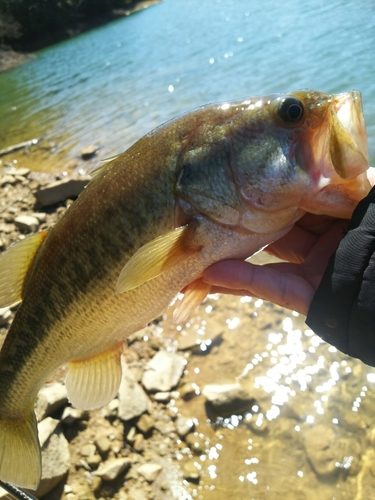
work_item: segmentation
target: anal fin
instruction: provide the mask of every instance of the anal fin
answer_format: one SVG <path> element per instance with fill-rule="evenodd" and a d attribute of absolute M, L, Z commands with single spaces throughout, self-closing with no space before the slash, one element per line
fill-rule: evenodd
<path fill-rule="evenodd" d="M 196 307 L 200 305 L 200 304 L 211 291 L 211 285 L 204 283 L 202 279 L 198 279 L 188 285 L 185 291 L 183 299 L 179 302 L 173 314 L 173 319 L 175 323 L 181 323 L 187 321 L 187 320 Z"/>
<path fill-rule="evenodd" d="M 123 350 L 123 344 L 111 350 L 102 353 L 94 357 L 82 360 L 71 361 L 65 383 L 67 390 L 69 399 L 73 406 L 87 410 L 99 408 L 109 403 L 117 394 L 121 380 L 122 373 L 121 362 L 121 354 Z"/>

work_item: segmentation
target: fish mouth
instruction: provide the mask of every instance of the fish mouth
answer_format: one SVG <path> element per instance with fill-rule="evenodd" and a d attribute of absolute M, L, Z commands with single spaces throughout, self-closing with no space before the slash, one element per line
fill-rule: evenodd
<path fill-rule="evenodd" d="M 324 124 L 317 135 L 312 140 L 313 161 L 316 166 L 311 168 L 310 173 L 312 180 L 312 190 L 301 199 L 300 208 L 311 213 L 328 215 L 334 217 L 349 219 L 358 202 L 366 196 L 371 188 L 366 172 L 369 167 L 366 128 L 363 114 L 361 93 L 357 91 L 350 91 L 345 93 L 334 95 L 327 95 L 318 105 L 324 108 L 324 102 L 327 108 Z"/>
<path fill-rule="evenodd" d="M 367 170 L 369 166 L 368 157 L 368 148 L 365 122 L 363 114 L 361 93 L 357 91 L 351 91 L 333 96 L 331 108 L 331 130 L 329 146 L 329 151 L 333 167 L 340 178 L 348 180 L 355 178 Z"/>

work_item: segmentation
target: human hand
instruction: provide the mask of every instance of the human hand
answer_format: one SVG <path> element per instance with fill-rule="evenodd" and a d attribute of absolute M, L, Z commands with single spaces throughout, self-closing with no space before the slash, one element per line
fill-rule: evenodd
<path fill-rule="evenodd" d="M 349 221 L 310 214 L 306 214 L 301 220 L 296 223 L 288 234 L 265 249 L 266 252 L 281 259 L 285 262 L 267 264 L 262 266 L 256 265 L 246 261 L 234 260 L 221 261 L 210 266 L 203 274 L 203 281 L 213 285 L 212 293 L 228 293 L 236 295 L 251 295 L 264 299 L 306 315 L 313 296 L 326 268 L 329 258 L 338 246 L 344 231 Z"/>

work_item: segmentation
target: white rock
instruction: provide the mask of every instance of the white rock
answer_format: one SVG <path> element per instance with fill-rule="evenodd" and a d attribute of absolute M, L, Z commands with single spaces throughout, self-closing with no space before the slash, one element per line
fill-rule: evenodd
<path fill-rule="evenodd" d="M 195 426 L 196 420 L 197 419 L 191 418 L 179 417 L 181 418 L 176 419 L 175 425 L 178 434 L 181 438 L 185 437 L 188 433 L 192 431 Z"/>
<path fill-rule="evenodd" d="M 100 477 L 104 480 L 111 481 L 117 478 L 121 474 L 128 470 L 131 464 L 131 460 L 128 458 L 118 458 L 114 459 L 111 459 L 101 464 L 98 469 L 94 474 Z"/>
<path fill-rule="evenodd" d="M 50 436 L 53 434 L 60 422 L 59 420 L 51 418 L 52 417 L 48 417 L 38 423 L 38 431 L 40 446 L 43 446 Z"/>
<path fill-rule="evenodd" d="M 91 443 L 84 445 L 80 450 L 80 454 L 85 457 L 91 457 L 95 455 L 96 451 L 96 446 L 93 444 L 89 444 Z"/>
<path fill-rule="evenodd" d="M 27 177 L 29 175 L 30 171 L 30 169 L 26 168 L 19 168 L 12 171 L 13 176 L 14 175 L 20 176 L 24 177 Z"/>
<path fill-rule="evenodd" d="M 57 410 L 63 406 L 67 403 L 67 392 L 64 384 L 56 382 L 42 388 L 38 395 L 35 410 L 38 421 L 40 421 Z"/>
<path fill-rule="evenodd" d="M 119 400 L 118 415 L 122 420 L 129 420 L 142 414 L 148 410 L 150 405 L 150 401 L 143 389 L 136 380 L 132 372 L 127 365 L 123 362 L 123 374 L 118 396 Z"/>
<path fill-rule="evenodd" d="M 6 325 L 9 321 L 12 313 L 11 314 L 11 309 L 8 307 L 4 307 L 6 308 L 0 308 L 0 326 L 2 326 Z"/>
<path fill-rule="evenodd" d="M 44 496 L 56 486 L 69 470 L 70 462 L 70 455 L 68 442 L 62 433 L 60 432 L 51 435 L 42 448 L 42 478 L 38 488 L 34 495 L 38 498 Z"/>
<path fill-rule="evenodd" d="M 157 477 L 162 469 L 162 466 L 158 464 L 154 463 L 148 463 L 141 465 L 138 469 L 138 473 L 142 475 L 148 482 L 153 482 Z"/>
<path fill-rule="evenodd" d="M 26 215 L 19 215 L 14 219 L 14 223 L 19 229 L 30 232 L 35 232 L 38 228 L 40 224 L 39 220 L 35 217 Z"/>
<path fill-rule="evenodd" d="M 78 409 L 67 406 L 64 410 L 62 415 L 61 420 L 64 424 L 69 425 L 73 424 L 76 420 L 85 420 L 89 418 L 89 412 L 86 410 Z"/>
<path fill-rule="evenodd" d="M 164 350 L 159 350 L 146 366 L 142 379 L 142 383 L 147 390 L 155 392 L 161 392 L 170 391 L 173 387 L 177 385 L 183 373 L 185 366 L 185 359 L 181 356 L 172 352 L 168 352 Z"/>
<path fill-rule="evenodd" d="M 81 154 L 82 158 L 86 160 L 91 158 L 96 155 L 99 149 L 99 146 L 92 144 L 87 146 L 81 150 Z"/>
<path fill-rule="evenodd" d="M 253 397 L 243 389 L 239 383 L 233 383 L 229 384 L 211 384 L 204 387 L 202 391 L 203 396 L 207 399 L 207 401 L 213 405 L 217 413 L 222 416 L 226 416 L 235 413 L 241 413 L 251 408 L 255 401 Z"/>

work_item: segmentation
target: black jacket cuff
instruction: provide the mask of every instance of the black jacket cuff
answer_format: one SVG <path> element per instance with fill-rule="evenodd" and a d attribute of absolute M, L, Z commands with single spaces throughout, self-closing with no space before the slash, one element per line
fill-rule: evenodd
<path fill-rule="evenodd" d="M 367 197 L 360 202 L 354 212 L 346 233 L 341 241 L 337 250 L 331 257 L 329 263 L 311 304 L 307 316 L 306 323 L 317 335 L 343 352 L 360 359 L 368 365 L 375 366 L 375 217 L 375 188 L 373 188 Z"/>

